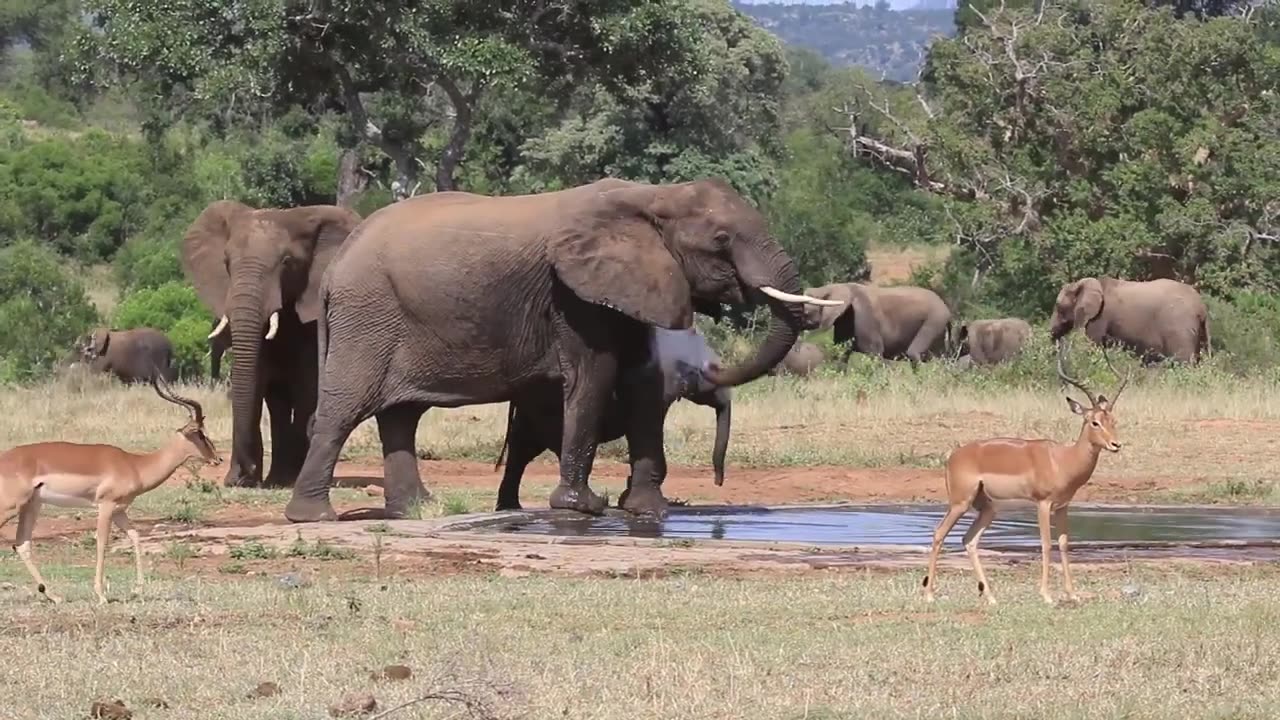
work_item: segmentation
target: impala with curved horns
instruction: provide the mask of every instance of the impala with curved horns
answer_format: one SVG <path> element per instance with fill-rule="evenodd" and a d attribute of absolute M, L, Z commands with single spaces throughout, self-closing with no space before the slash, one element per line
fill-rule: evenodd
<path fill-rule="evenodd" d="M 1100 394 L 1094 396 L 1083 383 L 1068 376 L 1064 367 L 1066 344 L 1060 341 L 1057 364 L 1058 378 L 1084 392 L 1090 403 L 1088 410 L 1071 397 L 1066 398 L 1070 410 L 1084 419 L 1075 443 L 1062 443 L 1044 439 L 995 438 L 971 442 L 954 450 L 948 458 L 944 476 L 949 508 L 935 531 L 923 585 L 926 599 L 933 601 L 937 559 L 945 536 L 971 507 L 979 513 L 962 540 L 977 577 L 979 595 L 990 604 L 996 603 L 976 552 L 980 538 L 995 516 L 994 501 L 1029 500 L 1036 504 L 1042 554 L 1040 594 L 1047 603 L 1055 603 L 1048 589 L 1052 524 L 1057 527 L 1064 584 L 1068 599 L 1077 600 L 1067 560 L 1068 520 L 1066 508 L 1078 490 L 1092 477 L 1102 449 L 1117 453 L 1121 449 L 1113 413 L 1116 402 L 1133 372 L 1126 374 L 1111 400 Z M 1108 368 L 1120 379 L 1104 346 L 1103 351 Z"/>
<path fill-rule="evenodd" d="M 58 604 L 63 598 L 51 593 L 31 557 L 31 537 L 43 502 L 62 507 L 98 507 L 94 589 L 100 603 L 108 602 L 103 587 L 105 553 L 112 522 L 128 535 L 135 557 L 136 582 L 141 585 L 143 581 L 139 534 L 131 525 L 125 511 L 137 497 L 161 485 L 188 459 L 198 457 L 211 464 L 220 464 L 221 458 L 205 432 L 203 409 L 197 401 L 176 395 L 157 373 L 150 382 L 161 398 L 186 408 L 191 417 L 167 444 L 154 452 L 137 454 L 109 445 L 51 441 L 18 446 L 0 454 L 0 528 L 17 515 L 18 521 L 14 548 L 37 586 L 37 592 Z"/>

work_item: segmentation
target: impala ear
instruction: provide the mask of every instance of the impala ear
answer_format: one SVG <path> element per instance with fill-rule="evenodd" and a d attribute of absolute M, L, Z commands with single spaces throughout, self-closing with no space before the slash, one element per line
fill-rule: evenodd
<path fill-rule="evenodd" d="M 1083 416 L 1086 412 L 1085 408 L 1079 403 L 1071 397 L 1066 398 L 1069 407 L 1074 414 Z"/>
<path fill-rule="evenodd" d="M 548 258 L 558 278 L 579 297 L 586 301 L 615 309 L 643 323 L 669 329 L 686 329 L 693 323 L 691 289 L 682 268 L 668 250 L 641 197 L 599 199 L 599 205 L 566 220 L 566 225 L 551 237 L 547 244 Z"/>

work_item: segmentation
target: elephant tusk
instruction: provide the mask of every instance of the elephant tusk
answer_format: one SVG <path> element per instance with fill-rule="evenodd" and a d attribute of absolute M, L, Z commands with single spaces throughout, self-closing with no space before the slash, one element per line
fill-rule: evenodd
<path fill-rule="evenodd" d="M 212 339 L 221 334 L 226 329 L 229 324 L 228 316 L 224 315 L 216 327 L 207 337 L 208 339 Z"/>
<path fill-rule="evenodd" d="M 277 332 L 278 328 L 278 312 L 274 312 L 269 316 L 268 330 L 265 336 L 265 339 L 269 340 L 273 339 Z"/>
<path fill-rule="evenodd" d="M 818 299 L 803 294 L 797 295 L 784 292 L 770 286 L 761 286 L 761 291 L 769 296 L 784 302 L 792 302 L 823 306 L 836 306 L 843 305 L 844 301 Z"/>

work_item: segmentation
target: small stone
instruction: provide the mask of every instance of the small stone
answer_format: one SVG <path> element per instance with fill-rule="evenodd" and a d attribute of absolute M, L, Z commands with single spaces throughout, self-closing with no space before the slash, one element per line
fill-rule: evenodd
<path fill-rule="evenodd" d="M 169 709 L 170 707 L 167 701 L 162 698 L 156 697 L 142 699 L 142 704 L 148 707 L 160 709 Z"/>
<path fill-rule="evenodd" d="M 412 671 L 409 667 L 402 665 L 387 665 L 379 671 L 371 674 L 371 678 L 375 681 L 386 680 L 397 681 L 406 680 L 412 677 Z"/>
<path fill-rule="evenodd" d="M 277 695 L 281 692 L 279 687 L 275 682 L 267 681 L 259 684 L 254 690 L 249 693 L 248 697 L 251 699 L 271 697 Z"/>
<path fill-rule="evenodd" d="M 344 697 L 339 703 L 329 706 L 329 714 L 333 717 L 347 717 L 364 715 L 374 711 L 377 707 L 377 700 L 369 693 L 358 693 Z"/>
<path fill-rule="evenodd" d="M 278 578 L 278 582 L 280 586 L 286 589 L 296 589 L 310 585 L 310 581 L 308 577 L 302 573 L 296 572 L 290 572 Z"/>
<path fill-rule="evenodd" d="M 1142 589 L 1134 583 L 1128 583 L 1122 587 L 1121 592 L 1126 599 L 1135 600 L 1142 596 Z"/>
<path fill-rule="evenodd" d="M 376 497 L 384 497 L 385 491 L 383 487 L 371 484 L 364 487 L 364 491 L 367 496 Z"/>
<path fill-rule="evenodd" d="M 112 720 L 127 720 L 132 717 L 132 712 L 127 708 L 123 702 L 118 699 L 114 699 L 109 701 L 94 701 L 91 705 L 89 713 L 90 718 Z"/>

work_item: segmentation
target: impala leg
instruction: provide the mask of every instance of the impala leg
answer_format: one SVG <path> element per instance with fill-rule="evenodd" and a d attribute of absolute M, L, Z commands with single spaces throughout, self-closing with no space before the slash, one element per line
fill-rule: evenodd
<path fill-rule="evenodd" d="M 989 500 L 981 499 L 974 504 L 980 512 L 964 536 L 964 544 L 978 580 L 978 587 L 980 598 L 985 599 L 989 605 L 997 604 L 979 559 L 977 548 L 982 535 L 995 517 L 995 510 L 993 505 Z"/>
<path fill-rule="evenodd" d="M 1049 577 L 1051 542 L 1051 531 L 1050 527 L 1051 511 L 1051 502 L 1045 501 L 1037 504 L 1038 523 L 1041 537 L 1042 555 L 1042 570 L 1040 586 L 1040 593 L 1046 603 L 1053 605 L 1054 601 L 1049 591 Z"/>
<path fill-rule="evenodd" d="M 110 536 L 112 517 L 115 511 L 114 503 L 101 503 L 99 507 L 96 538 L 96 563 L 94 585 L 94 589 L 100 604 L 106 604 L 108 601 L 104 591 L 104 573 L 106 546 Z"/>
<path fill-rule="evenodd" d="M 947 513 L 943 518 L 934 533 L 928 564 L 927 572 L 923 582 L 924 591 L 926 600 L 930 602 L 934 600 L 934 589 L 937 561 L 943 541 L 959 519 L 969 508 L 970 503 L 966 502 L 962 504 L 950 506 Z"/>
<path fill-rule="evenodd" d="M 1073 601 L 1078 601 L 1070 571 L 1067 554 L 1068 543 L 1069 525 L 1067 514 L 1067 507 L 1063 506 L 1053 511 L 1053 524 L 1057 529 L 1058 544 L 1065 588 L 1068 598 Z"/>
<path fill-rule="evenodd" d="M 31 538 L 42 501 L 37 497 L 33 496 L 20 508 L 14 548 L 37 586 L 37 592 L 43 595 L 55 603 L 60 603 L 64 600 L 59 596 L 49 592 L 46 584 L 32 558 L 31 551 Z"/>
<path fill-rule="evenodd" d="M 144 584 L 142 558 L 140 552 L 140 536 L 127 517 L 125 508 L 118 508 L 111 516 L 112 522 L 128 536 L 134 553 L 136 576 L 136 585 L 140 587 Z"/>

